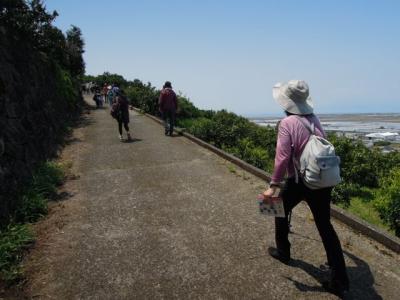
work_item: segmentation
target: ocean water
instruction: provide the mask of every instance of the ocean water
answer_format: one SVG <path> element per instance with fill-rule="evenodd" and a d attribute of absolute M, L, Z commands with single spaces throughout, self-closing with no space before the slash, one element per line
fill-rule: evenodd
<path fill-rule="evenodd" d="M 326 131 L 335 131 L 353 133 L 361 133 L 366 134 L 378 132 L 395 132 L 400 134 L 400 114 L 352 114 L 350 115 L 319 115 L 319 117 L 323 126 Z M 250 118 L 251 121 L 263 126 L 276 126 L 277 122 L 283 117 L 261 117 L 259 118 Z"/>

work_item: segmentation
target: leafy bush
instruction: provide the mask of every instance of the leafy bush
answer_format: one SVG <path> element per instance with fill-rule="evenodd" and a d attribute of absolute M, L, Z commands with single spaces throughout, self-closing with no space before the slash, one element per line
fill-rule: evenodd
<path fill-rule="evenodd" d="M 104 72 L 103 74 L 96 76 L 88 75 L 84 75 L 82 79 L 84 83 L 93 82 L 98 86 L 101 87 L 105 84 L 115 84 L 119 86 L 120 87 L 126 87 L 127 83 L 128 83 L 126 79 L 122 76 L 118 74 L 113 74 L 109 72 Z"/>
<path fill-rule="evenodd" d="M 382 180 L 381 189 L 377 193 L 376 197 L 375 206 L 379 213 L 381 217 L 395 232 L 396 236 L 400 236 L 400 168 L 396 166 L 396 168 L 392 170 L 388 176 Z"/>
<path fill-rule="evenodd" d="M 263 148 L 259 147 L 249 147 L 244 153 L 242 159 L 256 167 L 266 171 L 272 172 L 272 161 L 269 156 L 267 151 Z"/>
<path fill-rule="evenodd" d="M 127 82 L 126 85 L 127 85 L 126 92 L 130 102 L 132 105 L 141 109 L 146 113 L 149 113 L 155 115 L 159 115 L 158 108 L 158 103 L 159 91 L 156 90 L 155 87 L 151 86 L 151 83 L 144 84 L 140 80 L 136 79 L 132 82 Z"/>
<path fill-rule="evenodd" d="M 374 146 L 387 146 L 391 145 L 391 142 L 387 141 L 376 141 L 372 144 L 374 144 Z"/>
<path fill-rule="evenodd" d="M 32 0 L 28 1 L 20 0 L 15 0 L 11 1 L 2 1 L 2 6 L 0 10 L 0 17 L 4 29 L 12 34 L 15 41 L 24 47 L 31 46 L 39 52 L 44 53 L 64 69 L 69 71 L 74 77 L 79 76 L 84 74 L 85 65 L 82 57 L 84 44 L 81 34 L 81 30 L 77 27 L 73 26 L 67 31 L 66 36 L 56 27 L 52 23 L 59 14 L 55 11 L 48 13 L 42 1 L 38 0 Z"/>
<path fill-rule="evenodd" d="M 186 129 L 189 129 L 196 120 L 197 119 L 178 119 L 176 123 L 178 127 L 188 130 Z"/>
<path fill-rule="evenodd" d="M 0 126 L 2 130 L 2 140 L 6 146 L 3 154 L 0 158 L 1 172 L 4 176 L 0 176 L 0 226 L 6 226 L 14 216 L 16 209 L 29 210 L 18 205 L 27 202 L 17 198 L 22 186 L 28 181 L 36 165 L 55 155 L 60 145 L 68 124 L 78 116 L 83 102 L 80 93 L 80 79 L 84 72 L 84 62 L 82 56 L 84 49 L 84 43 L 80 29 L 73 25 L 64 35 L 62 31 L 53 25 L 54 19 L 58 16 L 57 12 L 47 12 L 42 0 L 13 0 L 11 1 L 2 1 L 0 7 L 0 67 L 2 71 L 0 77 L 0 107 Z M 35 195 L 33 203 L 42 203 Z"/>
<path fill-rule="evenodd" d="M 359 195 L 360 191 L 360 186 L 357 184 L 343 182 L 333 188 L 332 193 L 332 199 L 333 203 L 345 205 L 343 206 L 347 207 L 350 203 L 350 199 L 351 197 Z"/>
<path fill-rule="evenodd" d="M 21 261 L 24 250 L 30 244 L 34 241 L 34 237 L 32 233 L 27 225 L 15 224 L 11 224 L 0 232 L 0 275 L 1 279 L 7 282 L 11 282 L 16 280 L 21 277 L 22 273 L 19 263 Z"/>
<path fill-rule="evenodd" d="M 181 96 L 178 96 L 178 107 L 177 116 L 178 120 L 181 119 L 197 118 L 201 117 L 201 111 L 196 107 L 193 104 L 190 100 L 185 97 Z"/>
<path fill-rule="evenodd" d="M 268 154 L 271 159 L 274 159 L 275 155 L 276 142 L 277 138 L 277 133 L 276 129 L 269 126 L 265 127 L 262 127 L 256 124 L 251 123 L 250 126 L 251 126 L 250 135 L 249 134 L 250 139 L 254 142 L 254 144 L 266 150 L 267 150 Z"/>
<path fill-rule="evenodd" d="M 64 179 L 64 172 L 60 165 L 56 163 L 52 162 L 46 162 L 38 168 L 33 177 L 31 186 L 31 190 L 35 193 L 41 195 L 46 198 L 53 198 L 56 194 L 56 187 L 60 186 Z"/>
<path fill-rule="evenodd" d="M 210 143 L 214 144 L 215 136 L 215 125 L 212 120 L 205 118 L 194 119 L 193 121 L 188 129 L 190 133 L 203 140 Z"/>
<path fill-rule="evenodd" d="M 22 223 L 34 222 L 43 216 L 47 214 L 47 201 L 56 195 L 56 187 L 63 183 L 64 177 L 64 172 L 61 166 L 52 162 L 46 162 L 37 168 L 32 177 L 31 181 L 18 197 L 18 205 L 13 218 L 14 222 L 10 223 L 7 227 L 3 227 L 0 232 L 0 277 L 7 282 L 11 282 L 21 278 L 22 272 L 19 263 L 22 258 L 23 250 L 35 240 L 28 226 Z"/>
<path fill-rule="evenodd" d="M 46 162 L 38 168 L 32 177 L 31 183 L 25 189 L 20 197 L 19 204 L 16 210 L 15 217 L 15 221 L 22 223 L 35 221 L 47 214 L 47 200 L 56 196 L 57 192 L 57 186 L 61 185 L 64 179 L 64 171 L 58 164 L 51 162 Z"/>
<path fill-rule="evenodd" d="M 336 154 L 340 156 L 341 160 L 341 175 L 344 181 L 344 182 L 357 184 L 362 186 L 373 187 L 378 187 L 379 173 L 377 165 L 379 153 L 377 151 L 373 151 L 364 146 L 361 141 L 355 141 L 348 138 L 331 135 L 329 138 L 333 145 L 335 146 Z"/>
<path fill-rule="evenodd" d="M 214 138 L 213 142 L 214 142 L 216 146 L 222 148 L 222 146 L 227 147 L 235 147 L 240 139 L 243 139 L 249 136 L 250 132 L 250 121 L 243 117 L 237 116 L 236 114 L 228 112 L 225 110 L 221 110 L 216 113 L 212 118 L 214 125 Z"/>
<path fill-rule="evenodd" d="M 48 210 L 47 205 L 47 200 L 42 195 L 29 191 L 21 197 L 20 204 L 17 209 L 15 219 L 16 221 L 22 223 L 27 223 L 25 222 L 31 223 L 36 221 L 45 215 L 46 215 Z"/>
<path fill-rule="evenodd" d="M 273 164 L 272 165 L 273 160 L 271 160 L 268 153 L 266 149 L 255 145 L 253 141 L 249 138 L 245 138 L 238 141 L 237 147 L 223 147 L 224 150 L 232 154 L 254 166 L 263 170 L 267 171 L 271 171 Z"/>

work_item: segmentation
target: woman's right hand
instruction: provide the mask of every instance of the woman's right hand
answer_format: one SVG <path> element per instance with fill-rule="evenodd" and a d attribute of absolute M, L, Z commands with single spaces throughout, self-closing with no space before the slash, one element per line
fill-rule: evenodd
<path fill-rule="evenodd" d="M 269 187 L 266 191 L 264 191 L 263 195 L 265 200 L 269 199 L 275 194 L 276 190 L 277 189 L 279 188 L 275 186 L 271 186 L 273 187 Z"/>

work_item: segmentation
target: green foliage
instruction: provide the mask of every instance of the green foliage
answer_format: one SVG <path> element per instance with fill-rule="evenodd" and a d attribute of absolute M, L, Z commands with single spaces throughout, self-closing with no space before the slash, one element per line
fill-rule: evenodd
<path fill-rule="evenodd" d="M 386 176 L 387 173 L 395 166 L 400 164 L 400 153 L 396 152 L 385 154 L 376 149 L 369 149 L 360 141 L 338 136 L 331 134 L 329 139 L 335 147 L 336 153 L 341 157 L 341 175 L 345 183 L 350 183 L 357 184 L 361 186 L 372 187 L 378 187 L 380 179 Z"/>
<path fill-rule="evenodd" d="M 193 104 L 190 100 L 182 96 L 178 96 L 178 107 L 177 116 L 178 120 L 183 119 L 198 118 L 202 116 L 201 111 L 196 107 Z"/>
<path fill-rule="evenodd" d="M 80 28 L 72 25 L 70 29 L 66 33 L 66 48 L 68 55 L 68 62 L 70 71 L 72 76 L 82 76 L 85 71 L 85 64 L 82 56 L 84 52 L 84 42 L 82 38 L 82 34 Z"/>
<path fill-rule="evenodd" d="M 158 115 L 158 103 L 159 91 L 149 83 L 145 84 L 136 78 L 134 81 L 127 84 L 126 93 L 129 99 L 130 103 L 134 106 L 139 108 L 145 112 L 145 113 L 149 113 L 154 115 Z"/>
<path fill-rule="evenodd" d="M 261 147 L 255 145 L 253 141 L 249 138 L 245 138 L 240 140 L 239 139 L 237 146 L 228 148 L 226 147 L 223 148 L 224 150 L 233 154 L 239 158 L 258 168 L 262 169 L 266 171 L 271 171 L 272 167 L 272 160 L 269 156 L 267 150 Z"/>
<path fill-rule="evenodd" d="M 19 265 L 25 248 L 34 241 L 33 235 L 25 223 L 30 223 L 36 221 L 47 213 L 47 201 L 56 195 L 56 187 L 63 183 L 64 177 L 64 172 L 61 166 L 52 162 L 46 162 L 37 168 L 30 182 L 19 196 L 18 206 L 13 219 L 14 221 L 7 226 L 2 228 L 0 232 L 0 275 L 2 279 L 8 282 L 12 282 L 19 279 L 22 275 L 22 271 Z"/>
<path fill-rule="evenodd" d="M 254 143 L 256 145 L 266 150 L 267 150 L 269 156 L 272 160 L 275 156 L 275 152 L 277 136 L 277 131 L 276 129 L 269 126 L 265 127 L 262 127 L 256 124 L 250 123 L 251 129 L 250 134 L 250 138 Z"/>
<path fill-rule="evenodd" d="M 46 198 L 53 198 L 56 194 L 56 188 L 62 184 L 64 179 L 64 172 L 60 165 L 56 163 L 52 162 L 46 162 L 38 168 L 33 177 L 31 188 L 35 193 L 41 195 Z"/>
<path fill-rule="evenodd" d="M 117 74 L 113 74 L 109 72 L 105 72 L 101 75 L 97 76 L 84 76 L 85 82 L 94 82 L 97 86 L 101 87 L 105 84 L 112 85 L 110 84 L 115 84 L 120 87 L 123 88 L 127 85 L 127 80 L 122 76 Z"/>
<path fill-rule="evenodd" d="M 203 140 L 212 144 L 214 144 L 215 138 L 215 125 L 213 121 L 209 119 L 205 118 L 200 118 L 198 119 L 194 119 L 188 128 L 189 132 L 199 138 Z"/>
<path fill-rule="evenodd" d="M 29 1 L 19 0 L 2 1 L 2 6 L 0 10 L 0 20 L 2 25 L 6 29 L 6 33 L 12 36 L 12 40 L 16 49 L 23 48 L 31 52 L 36 51 L 43 53 L 56 62 L 64 69 L 69 71 L 73 76 L 82 75 L 84 72 L 84 63 L 82 58 L 84 43 L 81 35 L 81 31 L 77 26 L 72 26 L 67 32 L 66 37 L 58 27 L 54 27 L 52 23 L 59 14 L 55 11 L 49 14 L 46 10 L 45 6 L 41 0 L 33 0 Z"/>
<path fill-rule="evenodd" d="M 346 207 L 350 204 L 350 201 L 351 197 L 360 195 L 360 189 L 361 187 L 357 184 L 347 182 L 343 182 L 333 188 L 332 193 L 332 199 L 333 203 L 338 204 L 340 204 Z"/>
<path fill-rule="evenodd" d="M 213 141 L 216 146 L 222 148 L 223 146 L 229 148 L 235 146 L 239 140 L 248 137 L 250 132 L 250 121 L 243 117 L 237 116 L 236 114 L 228 112 L 225 110 L 221 110 L 216 113 L 212 118 L 214 125 L 214 130 L 213 134 L 214 136 Z"/>
<path fill-rule="evenodd" d="M 352 196 L 358 199 L 362 199 L 366 206 L 368 201 L 378 211 L 381 218 L 395 233 L 398 237 L 400 234 L 400 168 L 398 168 L 400 161 L 400 152 L 394 152 L 385 154 L 376 149 L 369 149 L 363 145 L 361 141 L 356 141 L 346 138 L 332 135 L 329 137 L 335 147 L 336 152 L 341 158 L 341 172 L 344 182 L 333 189 L 333 198 L 334 202 L 347 206 L 354 207 L 353 203 L 349 203 Z M 373 188 L 378 189 L 374 196 L 365 188 Z M 363 211 L 358 204 L 357 211 Z M 361 215 L 365 217 L 365 210 Z"/>
<path fill-rule="evenodd" d="M 42 217 L 47 214 L 48 209 L 47 208 L 47 201 L 42 195 L 34 193 L 33 191 L 28 191 L 21 197 L 20 204 L 16 210 L 15 217 L 15 221 L 23 223 L 31 223 L 36 221 Z"/>
<path fill-rule="evenodd" d="M 74 25 L 65 34 L 53 24 L 54 20 L 58 15 L 56 11 L 48 13 L 42 0 L 6 0 L 1 2 L 0 9 L 0 68 L 3 74 L 12 74 L 12 76 L 2 76 L 0 81 L 1 97 L 0 122 L 4 132 L 6 151 L 0 159 L 2 173 L 8 176 L 0 176 L 0 223 L 2 227 L 13 218 L 17 208 L 22 219 L 32 220 L 27 211 L 32 211 L 33 215 L 42 214 L 44 207 L 42 199 L 34 193 L 29 193 L 20 199 L 16 199 L 20 194 L 21 186 L 27 181 L 32 173 L 34 166 L 54 155 L 58 149 L 68 126 L 78 115 L 83 102 L 80 93 L 80 79 L 84 72 L 84 64 L 82 56 L 84 45 L 81 30 Z M 12 114 L 12 118 L 10 117 L 14 107 L 19 107 Z M 23 153 L 30 153 L 25 158 Z M 12 108 L 7 111 L 4 107 Z M 30 202 L 21 199 L 30 199 Z"/>
<path fill-rule="evenodd" d="M 375 158 L 379 153 L 372 151 L 363 145 L 361 141 L 352 140 L 348 138 L 331 135 L 329 138 L 333 145 L 335 146 L 336 154 L 340 156 L 341 160 L 341 175 L 344 182 L 358 184 L 362 186 L 373 187 L 378 187 L 378 178 L 377 159 Z"/>
<path fill-rule="evenodd" d="M 374 144 L 374 146 L 387 146 L 391 145 L 391 142 L 387 141 L 376 141 L 372 144 Z"/>
<path fill-rule="evenodd" d="M 78 95 L 78 91 L 74 82 L 73 78 L 69 72 L 64 70 L 60 67 L 56 65 L 57 87 L 57 92 L 59 99 L 65 99 L 67 104 L 71 107 L 75 106 L 77 104 L 77 100 L 79 99 Z"/>
<path fill-rule="evenodd" d="M 332 199 L 333 203 L 338 204 L 340 203 L 344 205 L 344 206 L 348 206 L 350 202 L 350 192 L 345 184 L 340 184 L 336 186 L 335 186 L 332 191 Z"/>
<path fill-rule="evenodd" d="M 381 188 L 377 193 L 376 197 L 375 206 L 379 213 L 382 219 L 394 230 L 396 235 L 400 237 L 400 167 L 397 167 L 392 170 L 388 176 L 382 179 Z"/>
<path fill-rule="evenodd" d="M 14 281 L 20 279 L 22 275 L 22 271 L 18 263 L 22 260 L 23 251 L 34 241 L 34 236 L 27 225 L 15 224 L 10 224 L 9 226 L 0 231 L 0 275 L 1 279 L 9 283 Z"/>
<path fill-rule="evenodd" d="M 254 166 L 264 170 L 267 171 L 271 172 L 272 170 L 272 160 L 269 156 L 267 150 L 261 147 L 255 146 L 256 147 L 248 148 L 244 153 L 243 160 L 253 165 Z"/>
<path fill-rule="evenodd" d="M 378 151 L 374 151 L 375 154 L 374 159 L 376 160 L 375 163 L 376 167 L 378 171 L 379 177 L 381 179 L 385 178 L 391 171 L 391 170 L 400 165 L 400 152 L 392 152 L 383 154 Z"/>
<path fill-rule="evenodd" d="M 34 222 L 43 216 L 47 214 L 47 200 L 54 198 L 57 194 L 57 187 L 62 184 L 64 177 L 64 171 L 58 164 L 51 162 L 46 162 L 37 169 L 33 176 L 30 184 L 25 189 L 20 197 L 19 204 L 15 214 L 15 221 L 21 223 L 30 222 Z"/>
<path fill-rule="evenodd" d="M 386 225 L 376 209 L 374 201 L 367 202 L 361 195 L 356 197 L 351 197 L 350 204 L 344 208 L 348 211 L 357 216 L 361 218 L 369 223 L 379 227 L 390 232 L 390 228 Z"/>

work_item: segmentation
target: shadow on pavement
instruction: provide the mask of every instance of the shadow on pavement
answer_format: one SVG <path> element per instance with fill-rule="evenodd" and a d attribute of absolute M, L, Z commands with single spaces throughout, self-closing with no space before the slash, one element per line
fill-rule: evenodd
<path fill-rule="evenodd" d="M 365 261 L 346 251 L 343 252 L 355 263 L 356 266 L 347 267 L 350 283 L 350 293 L 348 299 L 382 299 L 373 286 L 375 281 L 369 266 Z M 322 283 L 329 280 L 330 272 L 329 270 L 323 270 L 301 260 L 292 260 L 290 266 L 302 269 L 308 274 L 317 280 L 321 285 L 321 286 L 310 286 L 286 276 L 289 281 L 293 282 L 297 289 L 304 292 L 324 292 L 329 293 L 322 287 Z"/>
<path fill-rule="evenodd" d="M 373 275 L 369 266 L 366 262 L 358 257 L 347 251 L 344 251 L 344 254 L 350 258 L 354 262 L 356 266 L 347 267 L 348 272 L 350 281 L 351 289 L 351 293 L 355 299 L 383 299 L 377 292 L 373 286 L 375 282 Z"/>
<path fill-rule="evenodd" d="M 142 139 L 134 138 L 133 138 L 129 140 L 124 140 L 121 142 L 126 143 L 133 143 L 142 141 Z"/>

